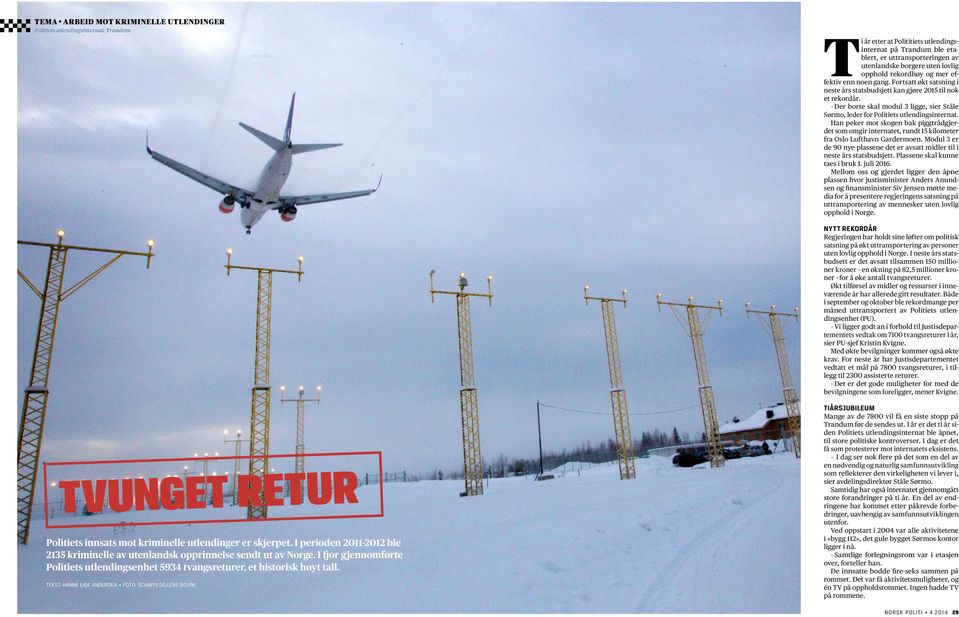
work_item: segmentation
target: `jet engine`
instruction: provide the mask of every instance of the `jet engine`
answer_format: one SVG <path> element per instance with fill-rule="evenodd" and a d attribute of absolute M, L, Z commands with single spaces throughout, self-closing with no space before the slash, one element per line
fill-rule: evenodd
<path fill-rule="evenodd" d="M 225 214 L 229 214 L 233 212 L 235 205 L 235 201 L 233 197 L 228 195 L 223 199 L 219 205 L 219 210 Z"/>
<path fill-rule="evenodd" d="M 291 222 L 295 219 L 297 212 L 297 208 L 294 206 L 289 206 L 280 210 L 281 220 L 285 222 Z"/>

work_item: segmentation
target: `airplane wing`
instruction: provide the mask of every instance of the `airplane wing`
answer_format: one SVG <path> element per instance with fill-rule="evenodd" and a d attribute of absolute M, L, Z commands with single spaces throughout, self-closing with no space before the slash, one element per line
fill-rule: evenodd
<path fill-rule="evenodd" d="M 285 207 L 302 205 L 314 203 L 346 199 L 369 195 L 375 192 L 379 189 L 382 177 L 375 188 L 364 190 L 347 192 L 291 196 L 281 196 L 279 205 L 272 209 L 278 210 Z"/>
<path fill-rule="evenodd" d="M 242 202 L 247 201 L 252 194 L 252 192 L 217 179 L 163 155 L 150 148 L 147 142 L 146 149 L 148 153 L 155 160 L 188 177 L 210 188 L 223 195 L 229 195 Z"/>

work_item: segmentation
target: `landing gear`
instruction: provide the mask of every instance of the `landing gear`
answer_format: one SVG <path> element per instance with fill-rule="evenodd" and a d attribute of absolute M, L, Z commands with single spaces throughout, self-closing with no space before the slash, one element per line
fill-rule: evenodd
<path fill-rule="evenodd" d="M 246 230 L 246 234 L 249 235 L 251 234 L 251 227 L 247 227 Z"/>

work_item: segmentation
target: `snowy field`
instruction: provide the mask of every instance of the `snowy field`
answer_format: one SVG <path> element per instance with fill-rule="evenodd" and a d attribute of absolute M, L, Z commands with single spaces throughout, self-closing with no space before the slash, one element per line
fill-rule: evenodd
<path fill-rule="evenodd" d="M 692 612 L 775 613 L 800 611 L 800 465 L 791 453 L 728 461 L 724 469 L 673 467 L 666 458 L 637 459 L 637 480 L 620 482 L 616 466 L 602 466 L 559 474 L 555 480 L 535 482 L 523 477 L 492 480 L 482 497 L 460 498 L 461 480 L 385 484 L 385 518 L 160 526 L 154 527 L 47 530 L 39 519 L 32 527 L 29 546 L 19 546 L 19 611 L 24 612 L 298 612 L 321 613 L 380 612 L 514 612 L 655 613 Z M 46 572 L 47 538 L 321 539 L 396 538 L 403 559 L 340 561 L 336 572 L 158 573 L 104 573 Z M 192 587 L 47 587 L 51 583 L 186 583 Z M 359 488 L 358 496 L 379 489 L 375 486 Z M 197 563 L 250 563 L 241 560 Z"/>

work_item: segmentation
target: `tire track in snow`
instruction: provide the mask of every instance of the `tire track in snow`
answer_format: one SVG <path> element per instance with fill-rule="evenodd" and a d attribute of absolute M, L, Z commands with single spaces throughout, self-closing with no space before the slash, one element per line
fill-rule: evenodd
<path fill-rule="evenodd" d="M 723 532 L 737 529 L 740 518 L 753 510 L 756 506 L 779 492 L 785 482 L 784 476 L 773 473 L 778 479 L 776 485 L 750 501 L 744 503 L 727 517 L 721 518 L 708 525 L 687 542 L 677 549 L 676 556 L 665 565 L 649 586 L 635 609 L 637 613 L 675 612 L 676 608 L 662 605 L 664 600 L 668 599 L 669 594 L 680 587 L 701 587 L 697 582 L 682 582 L 685 575 L 686 566 L 698 560 L 702 560 L 711 540 Z M 715 546 L 709 558 L 711 565 L 722 558 L 722 552 L 725 542 L 721 542 Z M 678 588 L 676 582 L 681 582 Z"/>

